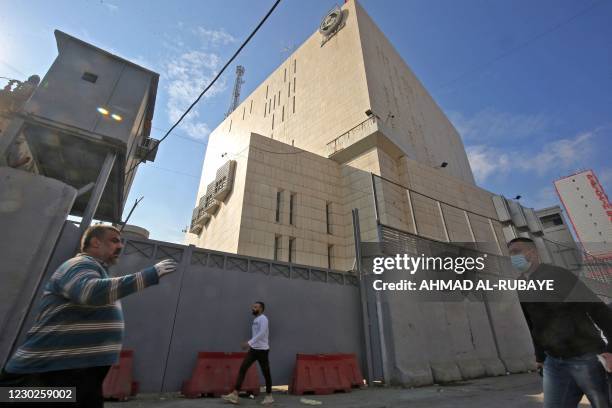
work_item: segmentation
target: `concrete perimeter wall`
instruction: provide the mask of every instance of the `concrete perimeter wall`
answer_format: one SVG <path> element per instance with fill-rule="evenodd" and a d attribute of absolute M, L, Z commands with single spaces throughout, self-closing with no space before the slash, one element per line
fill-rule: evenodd
<path fill-rule="evenodd" d="M 355 275 L 145 239 L 128 239 L 118 264 L 110 269 L 115 276 L 132 273 L 154 264 L 162 259 L 172 258 L 180 264 L 178 271 L 163 278 L 160 284 L 122 299 L 126 325 L 124 348 L 135 350 L 134 379 L 140 382 L 142 392 L 179 391 L 183 382 L 190 377 L 199 351 L 240 351 L 239 344 L 250 337 L 251 316 L 250 305 L 259 299 L 267 304 L 266 314 L 270 320 L 271 363 L 273 383 L 281 386 L 290 382 L 296 353 L 356 353 L 366 375 L 364 341 L 358 280 Z M 382 379 L 383 371 L 381 345 L 385 345 L 389 383 L 412 386 L 524 371 L 533 367 L 533 352 L 526 325 L 514 293 L 508 299 L 472 300 L 459 302 L 423 301 L 408 293 L 380 293 L 380 313 L 369 274 L 366 294 L 372 344 L 374 380 Z M 452 244 L 439 243 L 407 235 L 397 239 L 398 249 L 410 241 L 414 244 L 400 249 L 415 254 L 436 254 L 441 250 L 454 252 L 464 250 Z M 72 246 L 63 245 L 63 240 L 75 241 L 73 225 L 67 224 L 49 264 L 47 278 L 63 260 L 74 255 Z M 492 256 L 490 274 L 504 276 L 510 266 L 505 258 Z M 405 276 L 390 272 L 384 274 L 384 280 L 395 281 Z M 380 341 L 379 321 L 383 323 L 384 342 Z M 33 308 L 29 317 L 31 322 L 36 312 Z"/>
<path fill-rule="evenodd" d="M 128 240 L 118 264 L 110 270 L 118 274 L 131 273 L 151 265 L 162 259 L 172 258 L 181 264 L 176 273 L 163 278 L 160 284 L 123 299 L 126 327 L 125 348 L 135 350 L 134 376 L 141 384 L 141 392 L 178 391 L 182 383 L 190 377 L 199 351 L 240 351 L 240 343 L 249 339 L 252 319 L 250 307 L 254 301 L 260 300 L 266 303 L 266 313 L 270 322 L 271 369 L 274 384 L 289 384 L 297 353 L 355 353 L 362 357 L 362 329 L 360 315 L 358 281 L 354 276 L 335 272 L 219 252 L 149 240 Z"/>
<path fill-rule="evenodd" d="M 467 299 L 457 291 L 441 296 L 419 296 L 416 292 L 392 291 L 380 291 L 381 312 L 376 311 L 375 296 L 371 291 L 372 283 L 376 278 L 386 282 L 398 282 L 403 279 L 409 278 L 406 271 L 387 270 L 383 275 L 367 275 L 367 285 L 370 290 L 368 301 L 370 316 L 382 315 L 384 342 L 387 350 L 388 373 L 392 383 L 414 386 L 463 380 L 480 377 L 522 372 L 535 368 L 535 357 L 529 331 L 516 293 L 496 291 L 486 295 L 471 293 Z M 384 251 L 376 250 L 376 244 L 366 243 L 363 251 L 374 256 L 394 256 L 398 253 L 406 253 L 412 256 L 478 256 L 483 254 L 451 243 L 437 242 L 399 231 L 390 231 L 384 226 L 382 236 Z M 487 254 L 486 270 L 477 277 L 495 282 L 500 279 L 516 277 L 507 257 Z M 428 280 L 435 280 L 445 276 L 443 272 L 419 270 L 418 276 Z M 372 323 L 372 337 L 378 336 L 378 320 Z M 363 264 L 371 266 L 371 258 L 366 257 Z M 380 345 L 373 341 L 375 352 Z"/>

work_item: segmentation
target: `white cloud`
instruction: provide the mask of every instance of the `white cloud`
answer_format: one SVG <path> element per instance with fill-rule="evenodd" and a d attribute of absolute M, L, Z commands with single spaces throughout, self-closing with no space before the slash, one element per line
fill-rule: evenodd
<path fill-rule="evenodd" d="M 236 42 L 238 40 L 223 29 L 217 30 L 211 29 L 207 29 L 203 27 L 196 27 L 195 32 L 201 40 L 204 47 L 223 45 L 225 45 Z"/>
<path fill-rule="evenodd" d="M 565 171 L 587 159 L 593 150 L 591 143 L 596 131 L 580 133 L 573 138 L 561 139 L 544 144 L 540 150 L 535 152 L 524 149 L 520 150 L 516 149 L 502 149 L 481 144 L 466 147 L 470 163 L 477 182 L 482 183 L 492 176 L 509 174 L 510 170 L 525 173 L 534 173 L 541 176 L 550 171 Z"/>
<path fill-rule="evenodd" d="M 170 122 L 175 122 L 199 95 L 205 87 L 209 85 L 221 67 L 223 61 L 217 52 L 211 48 L 236 42 L 236 38 L 223 29 L 210 29 L 203 27 L 197 27 L 191 30 L 185 23 L 178 21 L 177 26 L 178 32 L 173 34 L 165 34 L 162 43 L 167 52 L 166 61 L 161 70 L 163 74 L 161 79 L 165 82 L 164 88 L 167 92 L 166 111 Z M 209 125 L 201 119 L 199 108 L 202 103 L 218 95 L 226 90 L 226 78 L 222 76 L 207 92 L 196 106 L 183 120 L 179 128 L 193 139 L 206 140 L 211 130 Z"/>
<path fill-rule="evenodd" d="M 589 157 L 592 152 L 592 148 L 591 141 L 596 133 L 593 132 L 584 132 L 571 139 L 561 139 L 545 144 L 542 150 L 534 156 L 530 157 L 528 156 L 523 160 L 518 160 L 517 167 L 527 171 L 534 171 L 541 175 L 552 169 L 560 169 L 567 168 L 578 163 L 582 162 Z"/>
<path fill-rule="evenodd" d="M 612 168 L 604 168 L 599 171 L 595 171 L 595 172 L 600 183 L 606 192 L 608 192 L 608 188 L 609 186 L 612 182 Z"/>
<path fill-rule="evenodd" d="M 213 53 L 208 53 L 200 51 L 190 51 L 180 54 L 175 58 L 171 58 L 164 68 L 167 83 L 166 88 L 168 93 L 167 112 L 170 121 L 175 122 L 208 84 L 212 81 L 221 63 L 219 56 Z M 206 139 L 210 131 L 209 125 L 199 119 L 200 114 L 196 106 L 181 123 L 180 127 L 192 138 L 202 140 Z M 221 78 L 204 96 L 203 100 L 213 97 L 225 89 L 225 78 Z"/>
<path fill-rule="evenodd" d="M 109 11 L 114 13 L 114 12 L 118 11 L 119 7 L 118 5 L 114 4 L 104 1 L 102 1 L 102 3 Z"/>
<path fill-rule="evenodd" d="M 473 116 L 469 118 L 459 112 L 449 112 L 449 118 L 465 142 L 505 141 L 510 141 L 532 137 L 536 137 L 541 135 L 546 131 L 550 124 L 550 120 L 545 116 L 541 114 L 514 114 L 506 112 L 500 112 L 493 109 L 484 109 Z"/>
<path fill-rule="evenodd" d="M 493 172 L 506 172 L 510 166 L 510 162 L 507 154 L 499 152 L 498 150 L 484 145 L 476 145 L 474 146 L 468 146 L 466 149 L 469 161 L 476 180 L 478 182 L 484 182 Z"/>
<path fill-rule="evenodd" d="M 548 207 L 559 204 L 558 198 L 555 190 L 552 185 L 547 185 L 538 189 L 533 199 L 525 198 L 529 206 L 536 209 L 540 209 Z"/>

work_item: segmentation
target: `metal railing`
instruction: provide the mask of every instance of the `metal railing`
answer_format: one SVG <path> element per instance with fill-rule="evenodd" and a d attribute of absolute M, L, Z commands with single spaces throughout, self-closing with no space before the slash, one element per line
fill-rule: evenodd
<path fill-rule="evenodd" d="M 423 193 L 409 188 L 398 183 L 378 175 L 372 174 L 372 187 L 377 223 L 384 226 L 395 230 L 436 241 L 450 243 L 448 223 L 441 205 L 453 208 L 464 213 L 466 226 L 473 242 L 453 242 L 453 244 L 496 255 L 503 255 L 502 247 L 494 227 L 493 223 L 498 221 L 486 215 L 463 209 L 447 202 L 442 201 Z M 574 250 L 573 257 L 577 262 L 573 264 L 564 266 L 580 277 L 593 280 L 605 284 L 612 284 L 612 262 L 585 252 L 577 247 L 573 247 L 542 237 L 543 240 L 557 247 L 556 253 L 559 253 L 558 247 L 562 247 L 564 251 Z M 389 214 L 379 214 L 379 199 L 376 184 L 376 179 L 401 189 L 405 191 L 405 203 L 408 208 L 410 220 L 412 231 L 404 231 L 400 228 L 392 226 L 390 221 L 385 219 Z M 422 234 L 419 230 L 414 208 L 414 196 L 424 197 L 432 201 L 431 209 L 438 213 L 439 221 L 444 239 Z M 488 223 L 495 242 L 478 242 L 470 218 L 469 214 L 486 219 Z M 493 246 L 497 247 L 497 252 L 490 251 Z M 383 241 L 381 235 L 378 240 Z"/>

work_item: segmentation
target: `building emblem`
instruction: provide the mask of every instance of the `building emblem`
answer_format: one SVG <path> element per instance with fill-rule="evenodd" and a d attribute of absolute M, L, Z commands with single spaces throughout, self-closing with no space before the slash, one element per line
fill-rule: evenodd
<path fill-rule="evenodd" d="M 322 20 L 319 27 L 319 31 L 323 37 L 322 41 L 321 46 L 323 45 L 344 26 L 345 22 L 344 16 L 342 10 L 337 5 L 335 8 L 328 12 L 326 16 Z"/>

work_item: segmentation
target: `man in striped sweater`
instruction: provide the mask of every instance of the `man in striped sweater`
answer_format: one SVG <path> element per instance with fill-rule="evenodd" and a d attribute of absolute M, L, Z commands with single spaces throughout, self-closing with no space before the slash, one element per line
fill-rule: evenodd
<path fill-rule="evenodd" d="M 81 241 L 81 253 L 65 262 L 55 271 L 45 286 L 35 323 L 29 331 L 25 340 L 5 366 L 4 381 L 0 380 L 0 384 L 10 382 L 24 386 L 55 387 L 76 387 L 77 404 L 67 402 L 65 406 L 94 408 L 103 406 L 102 383 L 111 365 L 118 361 L 124 333 L 124 321 L 120 299 L 159 282 L 160 277 L 177 269 L 174 261 L 166 260 L 136 273 L 119 277 L 110 277 L 107 268 L 116 263 L 123 246 L 119 230 L 109 225 L 94 225 L 86 230 Z"/>

